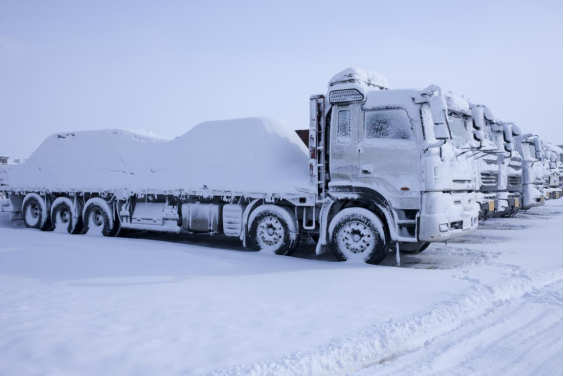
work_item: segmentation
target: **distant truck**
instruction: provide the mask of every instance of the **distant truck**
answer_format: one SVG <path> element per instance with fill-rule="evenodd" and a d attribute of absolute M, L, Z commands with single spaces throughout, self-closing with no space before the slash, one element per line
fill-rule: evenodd
<path fill-rule="evenodd" d="M 479 210 L 476 200 L 475 162 L 468 158 L 452 136 L 462 131 L 451 121 L 446 101 L 439 87 L 433 85 L 423 90 L 391 90 L 384 77 L 372 72 L 351 68 L 334 76 L 329 83 L 327 94 L 310 97 L 310 124 L 307 150 L 301 145 L 298 136 L 290 129 L 273 120 L 256 118 L 202 123 L 175 140 L 164 141 L 121 130 L 61 133 L 50 136 L 26 163 L 10 171 L 9 184 L 0 188 L 9 194 L 10 204 L 3 210 L 11 212 L 13 219 L 23 219 L 26 226 L 46 231 L 53 229 L 74 234 L 98 232 L 106 236 L 116 236 L 122 228 L 175 233 L 209 233 L 240 238 L 245 245 L 249 243 L 257 250 L 288 256 L 297 248 L 302 233 L 309 233 L 317 242 L 317 254 L 331 250 L 340 261 L 356 259 L 373 264 L 379 264 L 389 251 L 420 252 L 431 242 L 442 241 L 470 233 L 477 228 Z"/>
<path fill-rule="evenodd" d="M 545 179 L 541 141 L 538 136 L 529 133 L 516 136 L 516 146 L 522 158 L 523 174 L 523 209 L 529 209 L 533 207 L 544 205 L 545 199 L 544 187 Z"/>
<path fill-rule="evenodd" d="M 545 178 L 544 189 L 545 187 L 545 199 L 550 200 L 562 197 L 561 179 L 561 166 L 560 157 L 563 150 L 549 143 L 541 141 L 543 163 Z"/>

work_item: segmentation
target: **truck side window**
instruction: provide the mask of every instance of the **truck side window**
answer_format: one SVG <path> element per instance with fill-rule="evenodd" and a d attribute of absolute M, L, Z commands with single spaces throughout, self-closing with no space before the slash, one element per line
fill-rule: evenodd
<path fill-rule="evenodd" d="M 365 111 L 365 137 L 368 139 L 375 139 L 379 138 L 392 139 L 413 140 L 412 122 L 407 113 L 404 109 L 384 109 L 382 110 L 369 110 Z"/>
<path fill-rule="evenodd" d="M 351 139 L 351 110 L 342 110 L 338 112 L 338 115 L 337 138 L 338 142 L 349 142 Z"/>

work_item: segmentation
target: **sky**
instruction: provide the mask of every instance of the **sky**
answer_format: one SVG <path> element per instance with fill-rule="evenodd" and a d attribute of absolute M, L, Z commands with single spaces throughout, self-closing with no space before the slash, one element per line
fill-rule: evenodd
<path fill-rule="evenodd" d="M 309 95 L 326 93 L 328 81 L 334 74 L 349 67 L 360 67 L 378 72 L 387 78 L 393 88 L 422 88 L 434 84 L 491 108 L 497 117 L 512 122 L 550 142 L 561 144 L 563 136 L 563 5 L 561 0 L 438 1 L 276 1 L 22 1 L 0 0 L 0 155 L 27 159 L 47 136 L 56 132 L 116 128 L 149 130 L 166 137 L 177 137 L 202 121 L 258 116 L 283 118 L 295 129 L 308 128 Z"/>

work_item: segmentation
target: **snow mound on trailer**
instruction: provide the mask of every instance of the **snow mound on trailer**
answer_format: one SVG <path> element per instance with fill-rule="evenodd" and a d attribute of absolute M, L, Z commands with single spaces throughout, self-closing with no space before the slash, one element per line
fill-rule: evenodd
<path fill-rule="evenodd" d="M 114 191 L 126 189 L 133 193 L 151 190 L 181 190 L 192 192 L 204 189 L 248 193 L 256 192 L 273 193 L 297 193 L 297 189 L 308 189 L 308 161 L 307 150 L 290 126 L 279 120 L 263 118 L 247 118 L 243 119 L 204 122 L 198 125 L 185 134 L 170 141 L 144 133 L 119 130 L 107 130 L 60 133 L 49 136 L 24 165 L 15 167 L 9 174 L 11 188 L 18 190 L 77 191 L 101 190 Z"/>

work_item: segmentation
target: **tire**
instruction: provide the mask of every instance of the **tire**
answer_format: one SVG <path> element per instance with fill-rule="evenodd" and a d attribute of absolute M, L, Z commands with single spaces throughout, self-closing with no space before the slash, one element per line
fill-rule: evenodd
<path fill-rule="evenodd" d="M 27 228 L 34 228 L 43 231 L 48 231 L 52 229 L 51 221 L 48 213 L 46 200 L 37 194 L 35 193 L 30 193 L 24 198 L 23 205 L 23 215 L 24 223 Z"/>
<path fill-rule="evenodd" d="M 83 212 L 84 233 L 99 234 L 110 237 L 115 236 L 119 233 L 120 226 L 113 218 L 111 209 L 107 202 L 100 198 L 91 198 L 85 205 Z"/>
<path fill-rule="evenodd" d="M 333 252 L 336 258 L 341 261 L 354 260 L 362 260 L 369 264 L 378 264 L 382 262 L 386 255 L 387 250 L 389 246 L 386 237 L 382 221 L 373 213 L 366 209 L 360 208 L 348 208 L 339 212 L 333 219 L 329 227 L 330 244 Z"/>
<path fill-rule="evenodd" d="M 408 254 L 417 254 L 422 252 L 429 247 L 430 243 L 431 242 L 417 242 L 415 243 L 400 243 L 400 252 Z"/>
<path fill-rule="evenodd" d="M 280 255 L 290 255 L 294 252 L 298 245 L 300 240 L 300 235 L 299 226 L 292 212 L 286 208 L 274 205 L 262 205 L 256 209 L 251 213 L 250 220 L 251 225 L 249 233 L 252 246 L 256 251 L 271 252 Z"/>
<path fill-rule="evenodd" d="M 82 216 L 76 214 L 82 212 L 75 209 L 73 202 L 69 198 L 61 197 L 55 200 L 51 209 L 51 221 L 56 231 L 65 231 L 70 234 L 78 234 L 82 233 L 83 227 Z M 59 230 L 58 226 L 64 227 Z"/>

